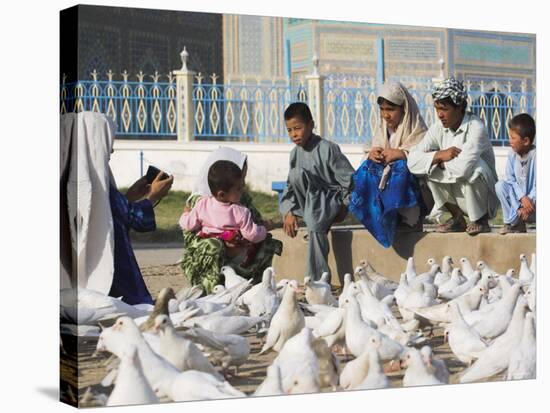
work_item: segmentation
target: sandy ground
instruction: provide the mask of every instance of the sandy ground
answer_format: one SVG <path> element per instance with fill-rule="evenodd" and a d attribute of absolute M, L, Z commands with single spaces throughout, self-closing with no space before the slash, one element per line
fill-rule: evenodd
<path fill-rule="evenodd" d="M 74 402 L 78 396 L 81 407 L 90 407 L 98 405 L 86 393 L 109 395 L 113 387 L 103 387 L 100 382 L 107 372 L 106 367 L 109 357 L 107 353 L 94 355 L 97 338 L 79 338 L 77 343 L 74 337 L 63 336 L 63 343 L 69 354 L 64 354 L 61 360 L 61 377 L 73 377 L 77 374 L 78 382 L 61 379 L 62 396 Z M 247 334 L 251 347 L 251 354 L 248 361 L 240 367 L 236 377 L 228 377 L 228 381 L 235 387 L 247 394 L 251 394 L 264 379 L 267 368 L 278 353 L 272 352 L 258 356 L 262 344 L 255 334 Z M 176 291 L 187 285 L 186 281 L 178 265 L 144 267 L 142 271 L 147 285 L 154 297 L 163 287 L 170 286 Z M 451 384 L 457 383 L 459 373 L 467 367 L 454 358 L 447 344 L 443 342 L 443 333 L 442 328 L 434 329 L 434 335 L 427 343 L 432 347 L 435 358 L 444 359 L 451 375 Z M 387 373 L 393 387 L 400 387 L 404 370 Z M 340 372 L 347 362 L 346 357 L 340 353 L 336 353 L 340 363 Z M 502 376 L 495 376 L 491 380 L 503 380 Z M 69 350 L 77 347 L 77 355 Z M 321 391 L 333 391 L 328 386 Z"/>

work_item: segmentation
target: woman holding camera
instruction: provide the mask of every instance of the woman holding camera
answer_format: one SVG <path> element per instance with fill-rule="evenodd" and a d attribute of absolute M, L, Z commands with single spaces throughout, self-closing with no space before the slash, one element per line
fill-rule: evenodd
<path fill-rule="evenodd" d="M 131 186 L 125 195 L 118 191 L 109 164 L 116 128 L 112 120 L 103 114 L 91 112 L 63 114 L 61 123 L 61 288 L 85 288 L 120 298 L 128 304 L 154 303 L 142 276 L 130 242 L 129 228 L 142 232 L 153 231 L 156 227 L 153 206 L 167 194 L 174 180 L 160 171 L 150 185 L 144 176 Z"/>

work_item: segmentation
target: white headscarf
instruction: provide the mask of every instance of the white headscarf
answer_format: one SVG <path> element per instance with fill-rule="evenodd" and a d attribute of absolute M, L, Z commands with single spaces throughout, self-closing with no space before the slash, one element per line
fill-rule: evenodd
<path fill-rule="evenodd" d="M 216 162 L 222 160 L 230 161 L 236 164 L 242 170 L 247 159 L 247 155 L 230 147 L 219 147 L 210 154 L 201 168 L 196 182 L 193 191 L 192 195 L 197 195 L 208 196 L 212 195 L 208 183 L 208 172 L 211 166 Z"/>
<path fill-rule="evenodd" d="M 110 291 L 114 270 L 114 230 L 109 195 L 109 186 L 114 183 L 109 165 L 116 128 L 112 120 L 103 114 L 90 112 L 64 114 L 61 118 L 61 171 L 69 167 L 67 188 L 68 210 L 72 246 L 77 255 L 73 258 L 72 277 L 62 272 L 62 289 L 69 280 L 72 288 L 76 287 L 74 277 L 78 275 L 77 286 L 94 290 L 106 294 Z"/>
<path fill-rule="evenodd" d="M 403 107 L 403 117 L 397 129 L 388 141 L 388 131 L 386 121 L 381 118 L 379 127 L 373 138 L 371 147 L 396 148 L 403 150 L 408 150 L 422 140 L 427 130 L 426 125 L 421 115 L 416 102 L 406 88 L 400 83 L 389 83 L 385 83 L 379 88 L 378 96 L 383 98 L 395 104 Z"/>

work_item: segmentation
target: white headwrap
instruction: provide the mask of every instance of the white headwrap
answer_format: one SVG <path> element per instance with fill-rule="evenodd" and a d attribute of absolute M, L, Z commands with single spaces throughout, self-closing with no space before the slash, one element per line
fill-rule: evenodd
<path fill-rule="evenodd" d="M 229 147 L 219 147 L 210 154 L 201 168 L 193 190 L 193 195 L 197 195 L 208 196 L 212 195 L 208 183 L 208 172 L 211 166 L 216 162 L 220 160 L 224 160 L 233 162 L 242 170 L 247 159 L 247 156 L 241 152 Z"/>
<path fill-rule="evenodd" d="M 382 97 L 387 100 L 395 104 L 403 107 L 403 117 L 392 137 L 389 142 L 388 135 L 387 125 L 384 119 L 381 119 L 378 129 L 373 138 L 371 147 L 396 148 L 403 150 L 408 150 L 422 140 L 427 130 L 426 125 L 419 111 L 417 103 L 405 87 L 400 83 L 384 83 L 379 90 L 378 97 Z"/>
<path fill-rule="evenodd" d="M 61 171 L 68 169 L 67 197 L 69 221 L 72 245 L 76 255 L 72 260 L 71 276 L 62 272 L 62 289 L 69 280 L 72 288 L 76 287 L 74 277 L 78 275 L 77 287 L 91 289 L 106 294 L 110 291 L 114 270 L 114 230 L 109 195 L 109 186 L 114 183 L 109 165 L 116 128 L 112 120 L 103 114 L 90 112 L 64 114 L 61 118 Z"/>

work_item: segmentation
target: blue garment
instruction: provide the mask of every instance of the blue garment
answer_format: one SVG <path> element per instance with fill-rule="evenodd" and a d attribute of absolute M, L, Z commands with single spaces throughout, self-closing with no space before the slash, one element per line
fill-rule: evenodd
<path fill-rule="evenodd" d="M 115 188 L 110 186 L 110 202 L 113 219 L 115 240 L 114 245 L 114 273 L 112 285 L 109 295 L 115 297 L 122 297 L 123 301 L 131 305 L 143 303 L 153 304 L 153 300 L 145 284 L 131 245 L 129 234 L 130 228 L 140 232 L 147 232 L 156 230 L 156 222 L 152 204 L 148 199 L 136 202 L 131 202 Z"/>
<path fill-rule="evenodd" d="M 349 205 L 349 209 L 353 214 L 366 228 L 380 244 L 387 248 L 391 246 L 395 235 L 398 217 L 398 208 L 408 208 L 419 205 L 423 213 L 425 208 L 422 200 L 418 183 L 416 179 L 408 170 L 406 160 L 399 160 L 392 163 L 390 174 L 384 190 L 379 190 L 379 185 L 384 168 L 384 165 L 376 163 L 370 160 L 365 160 L 353 176 L 354 186 Z"/>
<path fill-rule="evenodd" d="M 525 156 L 521 157 L 512 150 L 507 158 L 506 170 L 504 180 L 499 180 L 495 186 L 496 192 L 502 206 L 503 212 L 503 223 L 514 225 L 518 223 L 519 218 L 517 211 L 521 206 L 520 199 L 526 196 L 536 203 L 536 151 L 533 147 Z M 529 222 L 535 221 L 535 215 L 529 217 Z"/>

